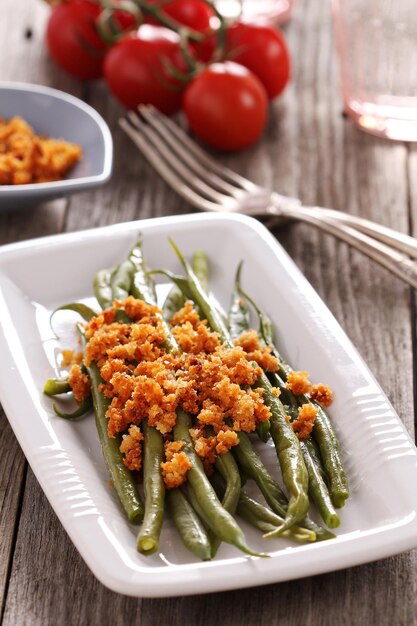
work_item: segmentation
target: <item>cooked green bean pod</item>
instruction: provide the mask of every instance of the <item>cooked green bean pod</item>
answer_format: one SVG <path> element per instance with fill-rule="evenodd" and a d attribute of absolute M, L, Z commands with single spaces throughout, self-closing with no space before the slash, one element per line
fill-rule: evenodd
<path fill-rule="evenodd" d="M 333 504 L 337 507 L 342 507 L 349 496 L 348 481 L 341 457 L 340 445 L 332 424 L 327 414 L 319 404 L 311 400 L 307 395 L 300 396 L 300 403 L 311 403 L 318 409 L 313 430 L 313 435 L 319 447 L 321 456 L 325 470 L 329 480 L 329 490 Z M 241 290 L 241 294 L 250 302 L 255 309 L 259 317 L 260 325 L 260 333 L 266 344 L 271 346 L 274 354 L 278 360 L 280 369 L 279 374 L 285 383 L 288 375 L 292 370 L 291 366 L 283 359 L 273 342 L 273 333 L 271 321 L 259 308 L 256 304 L 246 293 Z"/>
<path fill-rule="evenodd" d="M 98 314 L 90 307 L 82 303 L 74 302 L 72 303 L 68 303 L 56 308 L 52 313 L 50 317 L 51 318 L 59 311 L 66 310 L 73 311 L 77 313 L 87 322 Z"/>
<path fill-rule="evenodd" d="M 101 378 L 99 369 L 96 363 L 92 363 L 88 368 L 91 386 L 92 396 L 97 430 L 102 448 L 104 458 L 112 480 L 113 485 L 117 493 L 128 518 L 131 523 L 138 523 L 142 521 L 144 513 L 144 508 L 139 496 L 135 482 L 131 473 L 124 464 L 123 460 L 123 456 L 120 450 L 121 437 L 117 437 L 113 438 L 108 436 L 106 414 L 109 404 L 109 400 L 103 395 L 99 389 L 103 382 Z"/>
<path fill-rule="evenodd" d="M 215 467 L 222 477 L 225 483 L 226 487 L 225 491 L 221 499 L 221 503 L 224 509 L 234 516 L 239 499 L 241 486 L 241 481 L 239 471 L 231 452 L 228 452 L 224 454 L 218 455 L 215 462 Z M 216 534 L 211 540 L 211 548 L 212 558 L 216 554 L 221 542 L 220 538 Z"/>
<path fill-rule="evenodd" d="M 71 392 L 71 386 L 70 386 L 67 378 L 62 379 L 48 379 L 45 383 L 43 390 L 44 395 L 52 396 L 59 395 Z"/>
<path fill-rule="evenodd" d="M 112 306 L 113 300 L 112 290 L 111 286 L 111 282 L 112 270 L 99 270 L 96 274 L 93 281 L 93 288 L 94 294 L 96 298 L 102 309 L 106 309 Z"/>
<path fill-rule="evenodd" d="M 337 528 L 340 524 L 340 520 L 335 510 L 328 490 L 316 461 L 312 455 L 308 439 L 300 442 L 301 447 L 309 476 L 309 493 L 319 512 L 325 524 L 330 528 Z"/>
<path fill-rule="evenodd" d="M 159 538 L 162 526 L 164 515 L 164 508 L 165 488 L 163 479 L 161 473 L 161 464 L 164 459 L 164 442 L 162 434 L 155 428 L 149 425 L 146 420 L 142 422 L 142 429 L 144 437 L 143 446 L 144 453 L 143 470 L 143 476 L 145 499 L 145 510 L 143 520 L 137 541 L 137 547 L 139 552 L 146 555 L 154 554 L 157 550 L 159 545 Z"/>
<path fill-rule="evenodd" d="M 305 517 L 309 507 L 308 490 L 308 476 L 298 440 L 291 426 L 285 418 L 285 412 L 281 402 L 272 394 L 272 387 L 265 374 L 258 379 L 257 385 L 264 390 L 264 401 L 271 411 L 271 435 L 273 430 L 273 438 L 281 468 L 284 482 L 290 496 L 286 517 L 282 529 L 285 530 Z M 219 333 L 221 340 L 227 345 L 232 345 L 230 334 L 221 316 L 215 308 L 211 306 L 210 301 L 189 264 L 174 243 L 170 240 L 171 244 L 186 272 L 190 289 L 194 300 L 202 310 L 212 329 Z"/>
<path fill-rule="evenodd" d="M 267 556 L 261 553 L 258 553 L 250 549 L 247 545 L 242 531 L 234 519 L 222 506 L 204 471 L 200 458 L 196 454 L 189 431 L 191 424 L 191 419 L 187 414 L 180 410 L 177 411 L 177 420 L 174 429 L 174 439 L 185 442 L 182 449 L 186 454 L 192 465 L 188 473 L 187 477 L 190 490 L 194 491 L 194 496 L 198 499 L 200 507 L 200 516 L 202 520 L 221 540 L 231 544 L 238 548 L 245 553 L 252 556 Z"/>
<path fill-rule="evenodd" d="M 88 395 L 78 406 L 74 411 L 68 413 L 60 410 L 55 403 L 52 406 L 53 409 L 56 415 L 60 417 L 71 421 L 75 420 L 88 413 L 91 409 L 93 405 L 91 395 Z"/>
<path fill-rule="evenodd" d="M 166 495 L 168 504 L 174 523 L 181 538 L 187 549 L 204 561 L 211 559 L 211 544 L 207 533 L 201 521 L 182 490 L 178 488 L 167 490 Z"/>

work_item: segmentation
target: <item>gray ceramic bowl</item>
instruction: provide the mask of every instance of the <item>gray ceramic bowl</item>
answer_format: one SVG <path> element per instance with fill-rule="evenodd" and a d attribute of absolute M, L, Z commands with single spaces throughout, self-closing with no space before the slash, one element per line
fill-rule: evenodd
<path fill-rule="evenodd" d="M 0 185 L 0 210 L 16 209 L 34 205 L 57 197 L 94 188 L 106 182 L 111 175 L 113 146 L 109 128 L 100 115 L 91 107 L 80 100 L 66 93 L 44 86 L 16 83 L 0 83 L 0 118 L 8 119 L 16 115 L 20 116 L 32 126 L 37 134 L 43 135 L 79 144 L 83 151 L 83 157 L 62 181 L 21 185 Z"/>

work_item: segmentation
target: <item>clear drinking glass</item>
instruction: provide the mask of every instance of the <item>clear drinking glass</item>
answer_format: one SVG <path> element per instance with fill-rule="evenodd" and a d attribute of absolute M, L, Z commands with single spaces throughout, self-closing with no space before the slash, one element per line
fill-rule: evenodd
<path fill-rule="evenodd" d="M 294 1 L 295 0 L 216 0 L 215 4 L 221 13 L 228 18 L 235 18 L 240 16 L 246 21 L 255 23 L 283 23 L 289 19 Z"/>
<path fill-rule="evenodd" d="M 333 0 L 333 11 L 336 40 L 340 59 L 342 86 L 345 111 L 364 130 L 374 134 L 392 139 L 408 141 L 417 141 L 417 0 Z"/>
<path fill-rule="evenodd" d="M 333 0 L 333 13 L 337 47 L 339 52 L 343 95 L 345 111 L 362 129 L 379 136 L 406 141 L 417 141 L 417 0 Z"/>

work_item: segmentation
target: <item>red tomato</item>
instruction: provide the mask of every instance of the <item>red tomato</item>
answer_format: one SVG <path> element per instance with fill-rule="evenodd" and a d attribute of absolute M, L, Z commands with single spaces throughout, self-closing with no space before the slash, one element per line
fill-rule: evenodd
<path fill-rule="evenodd" d="M 277 29 L 267 26 L 236 22 L 227 30 L 226 46 L 230 57 L 234 61 L 250 69 L 262 82 L 267 92 L 269 99 L 273 99 L 281 93 L 288 81 L 290 74 L 290 57 L 284 37 Z"/>
<path fill-rule="evenodd" d="M 213 10 L 202 0 L 173 0 L 163 5 L 163 12 L 167 15 L 181 24 L 199 32 L 206 32 L 210 27 L 210 22 L 214 14 Z M 146 22 L 154 24 L 158 23 L 155 19 L 150 16 L 146 16 Z M 158 4 L 161 0 L 148 0 L 148 4 Z"/>
<path fill-rule="evenodd" d="M 183 108 L 189 125 L 193 132 L 208 145 L 223 150 L 230 151 L 242 149 L 254 143 L 259 137 L 264 129 L 267 119 L 267 97 L 264 87 L 254 74 L 244 67 L 233 62 L 213 63 L 200 73 L 189 85 L 184 93 Z"/>
<path fill-rule="evenodd" d="M 121 31 L 128 31 L 132 30 L 138 26 L 137 20 L 133 14 L 127 11 L 120 10 L 116 8 L 112 13 L 113 17 Z"/>
<path fill-rule="evenodd" d="M 109 87 L 114 96 L 127 108 L 134 109 L 140 104 L 152 104 L 164 113 L 171 114 L 180 108 L 181 96 L 178 84 L 168 73 L 163 64 L 163 59 L 177 67 L 180 63 L 179 44 L 179 36 L 174 32 L 164 28 L 147 25 L 142 25 L 137 32 L 128 35 L 117 43 L 107 54 L 104 65 L 104 73 Z"/>
<path fill-rule="evenodd" d="M 49 53 L 56 64 L 73 77 L 83 80 L 95 79 L 102 75 L 102 66 L 106 48 L 106 44 L 101 40 L 95 27 L 95 23 L 101 11 L 99 6 L 87 0 L 74 0 L 58 6 L 52 12 L 48 22 L 46 36 Z"/>

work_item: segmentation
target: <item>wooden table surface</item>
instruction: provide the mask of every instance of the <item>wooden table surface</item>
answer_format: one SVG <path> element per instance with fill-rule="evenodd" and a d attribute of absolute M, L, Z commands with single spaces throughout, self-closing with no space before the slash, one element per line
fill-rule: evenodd
<path fill-rule="evenodd" d="M 107 590 L 94 578 L 71 543 L 28 466 L 4 414 L 0 412 L 0 608 L 4 626 L 141 624 L 146 625 L 221 624 L 298 625 L 417 625 L 415 606 L 416 588 L 416 551 L 409 552 L 384 560 L 333 573 L 248 590 L 170 599 L 131 599 Z M 417 216 L 417 150 L 414 144 L 392 143 L 359 132 L 342 114 L 328 1 L 299 0 L 293 19 L 285 28 L 294 61 L 293 81 L 283 97 L 271 107 L 269 126 L 262 140 L 251 150 L 219 159 L 261 184 L 301 198 L 306 203 L 336 207 L 380 222 L 404 232 L 414 232 Z M 192 208 L 177 198 L 144 161 L 116 125 L 122 109 L 108 96 L 103 83 L 83 85 L 62 75 L 48 59 L 43 39 L 48 9 L 40 0 L 2 0 L 0 27 L 0 79 L 50 85 L 83 98 L 103 115 L 113 131 L 115 165 L 112 180 L 102 189 L 23 211 L 0 214 L 0 244 L 147 217 L 192 212 Z M 274 233 L 320 294 L 365 359 L 409 431 L 414 435 L 415 335 L 415 294 L 397 279 L 346 246 L 306 225 L 290 225 Z"/>

